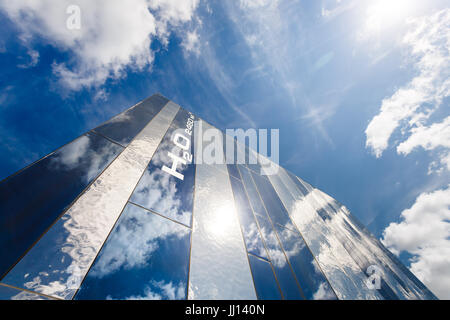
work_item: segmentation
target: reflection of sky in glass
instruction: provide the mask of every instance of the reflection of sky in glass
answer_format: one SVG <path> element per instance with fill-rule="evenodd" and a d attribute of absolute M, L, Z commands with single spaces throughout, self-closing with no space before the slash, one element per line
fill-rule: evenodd
<path fill-rule="evenodd" d="M 272 221 L 290 229 L 295 230 L 295 228 L 290 219 L 288 214 L 281 201 L 269 180 L 266 178 L 253 172 L 251 173 L 263 202 Z"/>
<path fill-rule="evenodd" d="M 318 213 L 318 208 L 311 204 L 312 195 L 310 191 L 305 195 L 297 188 L 286 188 L 286 185 L 292 186 L 293 181 L 286 175 L 282 168 L 277 176 L 268 176 L 284 204 L 288 209 L 292 218 L 301 232 L 310 249 L 315 256 L 322 270 L 337 294 L 343 299 L 381 299 L 382 297 L 377 291 L 368 289 L 365 282 L 367 278 L 339 241 L 332 232 Z"/>
<path fill-rule="evenodd" d="M 6 180 L 0 186 L 0 247 L 9 249 L 3 251 L 0 261 L 0 275 L 4 273 L 39 237 L 55 220 L 63 211 L 110 162 L 121 152 L 122 148 L 95 134 L 89 133 L 82 136 L 51 154 L 38 162 Z"/>
<path fill-rule="evenodd" d="M 174 144 L 173 140 L 177 132 L 194 142 L 194 137 L 190 137 L 185 133 L 186 123 L 192 116 L 186 111 L 181 108 L 154 155 L 148 167 L 135 190 L 130 201 L 189 226 L 191 225 L 194 184 L 195 164 L 186 162 L 186 164 L 179 163 L 175 171 L 183 175 L 183 180 L 182 180 L 161 169 L 164 165 L 170 168 L 172 167 L 173 159 L 168 156 L 168 151 L 181 158 L 183 157 L 183 150 Z M 189 154 L 193 155 L 193 143 L 190 143 Z"/>
<path fill-rule="evenodd" d="M 296 279 L 281 247 L 276 234 L 270 222 L 264 218 L 260 218 L 258 221 L 260 225 L 261 233 L 265 242 L 269 255 L 271 261 L 273 265 L 275 273 L 281 288 L 283 295 L 286 299 L 303 299 Z"/>
<path fill-rule="evenodd" d="M 159 95 L 154 95 L 113 118 L 107 122 L 101 125 L 94 130 L 99 133 L 124 146 L 127 146 L 131 141 L 149 122 L 164 106 L 169 100 Z"/>
<path fill-rule="evenodd" d="M 272 268 L 269 262 L 263 260 L 256 257 L 252 255 L 249 255 L 249 259 L 253 277 L 255 287 L 257 294 L 259 300 L 281 300 L 282 296 L 274 275 Z"/>
<path fill-rule="evenodd" d="M 51 300 L 48 298 L 32 293 L 0 285 L 0 300 Z"/>
<path fill-rule="evenodd" d="M 128 204 L 99 254 L 83 283 L 75 299 L 149 299 L 153 300 L 168 299 L 186 299 L 190 239 L 190 229 L 160 216 L 154 214 L 144 209 Z"/>
<path fill-rule="evenodd" d="M 376 241 L 374 242 L 371 235 L 364 229 L 358 228 L 358 224 L 353 224 L 355 221 L 346 208 L 340 204 L 335 200 L 319 190 L 315 189 L 311 192 L 317 204 L 327 211 L 330 219 L 326 222 L 336 235 L 345 248 L 362 270 L 367 270 L 368 266 L 375 265 L 379 267 L 382 275 L 380 293 L 387 299 L 405 298 L 410 299 L 424 298 L 433 299 L 434 297 L 427 289 L 423 291 L 423 285 L 419 286 L 397 267 L 397 264 L 387 255 L 380 248 Z"/>
<path fill-rule="evenodd" d="M 245 167 L 239 165 L 238 167 L 242 177 L 245 188 L 248 194 L 251 205 L 255 214 L 255 215 L 265 217 L 263 218 L 268 218 L 267 213 L 262 202 L 252 178 L 249 170 Z"/>
<path fill-rule="evenodd" d="M 244 188 L 242 184 L 238 179 L 230 178 L 231 183 L 235 199 L 236 207 L 239 219 L 240 220 L 244 238 L 248 252 L 263 258 L 267 258 L 267 254 L 263 244 L 259 230 L 257 225 Z"/>
<path fill-rule="evenodd" d="M 231 187 L 225 165 L 222 165 L 225 170 L 217 170 L 216 166 L 202 165 L 197 164 L 196 172 L 193 227 L 190 269 L 189 299 L 256 299 L 256 294 L 254 288 L 248 260 L 237 216 Z"/>
<path fill-rule="evenodd" d="M 299 282 L 306 299 L 326 300 L 327 299 L 336 299 L 335 295 L 321 271 L 317 263 L 301 237 L 298 233 L 284 228 L 276 224 L 275 227 L 283 248 L 290 262 Z"/>
<path fill-rule="evenodd" d="M 179 109 L 177 105 L 169 103 L 139 134 L 84 193 L 80 196 L 61 218 L 53 225 L 33 247 L 6 276 L 1 282 L 64 299 L 71 299 L 76 291 L 121 212 L 126 204 L 128 199 L 162 138 Z"/>

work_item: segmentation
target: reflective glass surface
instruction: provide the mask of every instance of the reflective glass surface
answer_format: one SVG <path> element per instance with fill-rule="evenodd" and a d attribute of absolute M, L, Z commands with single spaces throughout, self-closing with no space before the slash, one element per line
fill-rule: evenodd
<path fill-rule="evenodd" d="M 236 141 L 231 137 L 225 134 L 223 135 L 224 139 L 224 149 L 226 160 L 228 172 L 230 175 L 238 179 L 241 179 L 237 166 L 237 152 L 238 150 L 236 145 Z M 230 148 L 233 147 L 233 151 L 232 153 Z"/>
<path fill-rule="evenodd" d="M 258 258 L 252 255 L 249 255 L 249 259 L 256 291 L 259 300 L 281 300 L 282 296 L 280 291 L 273 271 L 270 263 L 264 260 Z"/>
<path fill-rule="evenodd" d="M 319 266 L 312 255 L 299 233 L 283 228 L 279 225 L 275 225 L 276 230 L 283 248 L 292 266 L 306 299 L 313 300 L 328 300 L 337 298 L 326 279 L 321 271 Z"/>
<path fill-rule="evenodd" d="M 141 102 L 96 128 L 95 131 L 124 146 L 127 146 L 131 141 L 149 122 L 164 106 L 169 100 L 160 95 L 156 94 Z"/>
<path fill-rule="evenodd" d="M 356 224 L 353 224 L 353 220 L 345 207 L 329 196 L 319 190 L 315 189 L 312 192 L 316 200 L 327 212 L 330 217 L 327 221 L 327 223 L 349 254 L 362 270 L 368 275 L 367 270 L 372 266 L 376 266 L 381 277 L 380 287 L 378 290 L 385 299 L 417 299 L 430 298 L 428 292 L 424 291 L 412 281 L 409 281 L 408 277 L 396 267 L 395 263 L 375 245 L 363 230 L 359 231 Z"/>
<path fill-rule="evenodd" d="M 154 155 L 150 163 L 133 194 L 130 201 L 161 214 L 191 227 L 194 185 L 195 165 L 192 160 L 194 148 L 193 144 L 194 138 L 193 122 L 195 118 L 192 114 L 182 109 L 178 113 Z"/>
<path fill-rule="evenodd" d="M 252 207 L 255 215 L 264 217 L 265 218 L 269 218 L 263 204 L 255 185 L 252 177 L 249 170 L 245 166 L 238 165 L 239 170 L 241 174 L 243 182 L 249 198 Z"/>
<path fill-rule="evenodd" d="M 32 293 L 0 285 L 0 300 L 50 300 L 49 298 Z"/>
<path fill-rule="evenodd" d="M 287 212 L 283 204 L 279 198 L 277 194 L 269 180 L 265 177 L 257 174 L 251 171 L 252 176 L 267 211 L 272 221 L 290 229 L 295 230 L 295 228 L 291 221 Z"/>
<path fill-rule="evenodd" d="M 139 134 L 83 194 L 74 203 L 67 211 L 44 235 L 7 275 L 1 282 L 64 299 L 71 299 L 76 291 L 109 233 L 117 220 L 133 190 L 138 182 L 158 145 L 179 109 L 175 104 L 168 104 Z"/>
<path fill-rule="evenodd" d="M 314 199 L 312 188 L 306 196 L 297 188 L 287 190 L 285 186 L 292 182 L 288 182 L 289 177 L 279 174 L 276 176 L 269 176 L 281 199 L 289 209 L 289 213 L 296 224 L 310 249 L 316 258 L 321 268 L 332 287 L 340 299 L 382 299 L 382 296 L 375 290 L 369 289 L 366 284 L 367 277 L 351 257 L 330 229 L 326 223 L 321 217 L 317 211 L 323 207 L 318 206 Z"/>
<path fill-rule="evenodd" d="M 213 166 L 196 164 L 196 170 L 193 227 L 189 283 L 189 299 L 257 299 L 253 283 L 246 251 L 236 211 L 231 187 L 225 165 L 225 171 L 217 169 Z"/>
<path fill-rule="evenodd" d="M 186 227 L 131 204 L 128 204 L 115 226 L 91 268 L 75 298 L 80 299 L 103 299 L 138 300 L 186 299 L 190 241 L 190 229 Z"/>
<path fill-rule="evenodd" d="M 270 221 L 263 218 L 258 219 L 262 235 L 269 253 L 269 256 L 274 268 L 275 273 L 285 299 L 294 300 L 298 300 L 303 299 L 299 286 L 288 261 L 281 247 L 274 229 Z"/>
<path fill-rule="evenodd" d="M 261 237 L 256 221 L 251 208 L 244 188 L 241 181 L 234 178 L 230 178 L 231 183 L 235 199 L 235 203 L 243 234 L 247 249 L 248 252 L 253 254 L 267 259 L 267 254 L 263 243 Z"/>
<path fill-rule="evenodd" d="M 87 133 L 22 171 L 3 181 L 0 185 L 0 246 L 2 250 L 0 262 L 0 277 L 6 272 L 63 212 L 123 149 L 123 148 L 94 133 Z"/>

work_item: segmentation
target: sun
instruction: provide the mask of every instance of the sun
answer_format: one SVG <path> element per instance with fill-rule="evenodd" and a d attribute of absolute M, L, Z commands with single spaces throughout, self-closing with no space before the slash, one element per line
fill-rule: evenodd
<path fill-rule="evenodd" d="M 415 4 L 415 0 L 373 0 L 369 2 L 367 7 L 366 30 L 367 32 L 376 33 L 395 27 L 399 23 L 404 22 L 412 11 Z"/>

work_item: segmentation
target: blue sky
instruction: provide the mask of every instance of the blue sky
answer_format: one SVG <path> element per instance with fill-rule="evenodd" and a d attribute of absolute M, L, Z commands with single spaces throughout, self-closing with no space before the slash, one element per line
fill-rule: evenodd
<path fill-rule="evenodd" d="M 0 38 L 0 178 L 4 178 L 155 92 L 159 92 L 220 128 L 280 128 L 280 164 L 341 202 L 412 269 L 438 296 L 450 298 L 450 190 L 449 186 L 450 144 L 449 96 L 450 92 L 450 10 L 447 0 L 363 0 L 279 1 L 257 0 L 221 1 L 188 0 L 70 1 L 63 0 L 15 1 L 0 0 L 0 19 L 3 23 Z M 81 7 L 81 30 L 66 29 L 66 9 L 71 3 Z"/>

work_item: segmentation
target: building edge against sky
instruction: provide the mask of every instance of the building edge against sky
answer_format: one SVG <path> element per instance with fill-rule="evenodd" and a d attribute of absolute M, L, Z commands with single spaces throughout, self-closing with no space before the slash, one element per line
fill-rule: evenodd
<path fill-rule="evenodd" d="M 389 251 L 337 201 L 281 167 L 273 175 L 261 175 L 262 165 L 225 163 L 197 164 L 196 158 L 208 151 L 209 145 L 196 143 L 202 139 L 195 130 L 194 121 L 200 121 L 204 129 L 212 129 L 211 125 L 157 93 L 0 182 L 0 244 L 2 255 L 0 263 L 0 299 L 437 299 L 434 295 Z M 236 154 L 244 154 L 248 158 L 254 151 L 230 137 L 223 135 L 220 142 L 232 141 Z"/>

